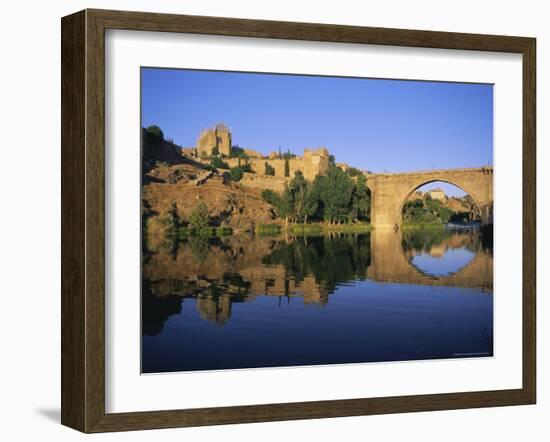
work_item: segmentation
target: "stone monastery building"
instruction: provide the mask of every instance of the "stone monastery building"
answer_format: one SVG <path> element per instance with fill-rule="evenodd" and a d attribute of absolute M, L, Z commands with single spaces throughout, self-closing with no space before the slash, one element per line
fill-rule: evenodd
<path fill-rule="evenodd" d="M 196 146 L 199 157 L 208 156 L 215 154 L 217 154 L 229 156 L 230 154 L 232 144 L 231 133 L 227 127 L 223 124 L 219 123 L 214 128 L 206 129 L 201 132 L 197 142 L 197 146 Z"/>
<path fill-rule="evenodd" d="M 288 162 L 289 178 L 293 178 L 297 170 L 301 172 L 307 180 L 313 180 L 317 175 L 325 173 L 328 169 L 330 164 L 330 155 L 328 150 L 324 147 L 313 149 L 305 148 L 302 157 L 298 156 L 286 159 L 279 154 L 274 152 L 270 153 L 269 156 L 263 156 L 258 152 L 252 150 L 244 149 L 249 159 L 229 158 L 231 151 L 232 136 L 230 131 L 223 123 L 218 123 L 214 128 L 206 129 L 202 131 L 197 141 L 196 152 L 197 158 L 206 161 L 208 157 L 218 154 L 225 158 L 222 160 L 227 163 L 230 167 L 234 167 L 244 164 L 245 162 L 249 163 L 252 170 L 259 175 L 265 175 L 266 163 L 274 169 L 274 176 L 284 178 L 285 176 L 285 163 Z"/>

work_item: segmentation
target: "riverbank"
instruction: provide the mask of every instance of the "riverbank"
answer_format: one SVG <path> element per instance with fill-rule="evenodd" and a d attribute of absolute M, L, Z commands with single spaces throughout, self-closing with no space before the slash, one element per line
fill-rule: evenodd
<path fill-rule="evenodd" d="M 286 225 L 277 223 L 270 224 L 258 224 L 253 231 L 242 232 L 237 229 L 233 229 L 228 227 L 206 227 L 199 230 L 181 227 L 177 231 L 176 236 L 182 239 L 189 237 L 221 237 L 244 233 L 255 234 L 261 236 L 272 236 L 287 233 L 301 235 L 316 235 L 326 233 L 368 233 L 375 229 L 371 224 L 367 223 L 339 224 L 317 223 L 295 223 Z M 480 226 L 472 225 L 466 225 L 462 226 L 453 224 L 433 223 L 403 223 L 400 228 L 403 230 L 438 230 L 468 228 L 480 228 Z"/>
<path fill-rule="evenodd" d="M 403 223 L 401 227 L 403 229 L 419 228 L 424 229 L 492 229 L 492 225 L 482 226 L 479 222 L 461 223 L 454 223 L 448 222 L 450 223 Z"/>
<path fill-rule="evenodd" d="M 261 224 L 257 225 L 253 232 L 245 232 L 263 236 L 278 235 L 282 233 L 288 233 L 302 235 L 314 235 L 333 232 L 344 233 L 365 233 L 370 232 L 373 228 L 371 224 L 365 223 L 344 224 L 310 223 L 306 224 L 294 223 L 287 226 L 276 223 L 270 224 Z M 238 230 L 227 227 L 205 227 L 201 229 L 194 229 L 186 227 L 181 227 L 172 232 L 168 232 L 167 236 L 176 237 L 180 239 L 184 239 L 190 237 L 202 237 L 206 238 L 219 237 L 223 237 L 243 233 Z"/>
<path fill-rule="evenodd" d="M 286 225 L 275 224 L 261 224 L 255 229 L 255 233 L 261 235 L 270 235 L 288 232 L 294 234 L 315 234 L 336 232 L 343 233 L 363 233 L 370 232 L 373 228 L 371 224 L 367 223 L 341 224 L 315 223 L 309 223 L 307 224 L 297 223 Z"/>
<path fill-rule="evenodd" d="M 401 228 L 401 229 L 405 230 L 410 229 L 445 229 L 447 225 L 448 224 L 440 223 L 402 223 Z"/>
<path fill-rule="evenodd" d="M 221 237 L 228 236 L 233 234 L 233 229 L 226 227 L 207 227 L 200 229 L 195 229 L 182 227 L 182 228 L 177 229 L 177 236 L 181 239 L 186 238 L 190 236 L 201 237 Z"/>

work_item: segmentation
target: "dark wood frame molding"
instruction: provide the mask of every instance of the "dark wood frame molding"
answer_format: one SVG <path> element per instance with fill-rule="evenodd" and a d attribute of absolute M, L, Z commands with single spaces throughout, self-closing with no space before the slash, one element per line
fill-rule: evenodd
<path fill-rule="evenodd" d="M 302 23 L 100 10 L 85 10 L 62 18 L 62 307 L 62 423 L 84 432 L 98 432 L 331 417 L 527 404 L 536 402 L 536 59 L 536 40 L 532 38 Z M 105 29 L 153 31 L 367 44 L 520 53 L 523 57 L 523 385 L 520 389 L 308 402 L 109 414 L 105 412 L 105 305 L 104 294 L 105 206 L 105 82 Z"/>

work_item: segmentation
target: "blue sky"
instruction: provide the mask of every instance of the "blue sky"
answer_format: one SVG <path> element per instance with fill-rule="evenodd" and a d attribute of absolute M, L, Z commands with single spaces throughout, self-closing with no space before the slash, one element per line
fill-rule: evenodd
<path fill-rule="evenodd" d="M 160 125 L 166 137 L 183 146 L 193 146 L 201 130 L 222 121 L 232 130 L 233 144 L 267 153 L 280 149 L 301 155 L 305 147 L 326 146 L 338 161 L 372 172 L 396 172 L 493 165 L 493 85 L 286 75 L 238 73 L 150 68 L 142 68 L 142 126 Z M 451 195 L 450 186 L 438 183 L 429 187 L 442 187 Z"/>

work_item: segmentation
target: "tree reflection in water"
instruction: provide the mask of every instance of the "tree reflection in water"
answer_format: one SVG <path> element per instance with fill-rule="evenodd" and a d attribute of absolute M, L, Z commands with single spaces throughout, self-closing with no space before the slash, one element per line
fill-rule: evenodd
<path fill-rule="evenodd" d="M 443 229 L 401 231 L 375 231 L 370 234 L 334 234 L 330 235 L 281 237 L 235 236 L 220 238 L 193 237 L 144 254 L 143 265 L 142 310 L 143 331 L 144 335 L 157 335 L 162 329 L 162 325 L 169 316 L 180 313 L 184 299 L 192 298 L 201 318 L 217 325 L 223 325 L 231 318 L 232 304 L 253 301 L 259 296 L 276 296 L 282 298 L 301 298 L 306 305 L 324 306 L 338 287 L 368 279 L 376 281 L 429 285 L 443 285 L 465 287 L 476 287 L 492 291 L 492 249 L 489 254 L 479 230 L 455 231 Z M 452 250 L 470 251 L 476 260 L 473 270 L 468 268 L 451 278 L 443 278 L 415 264 L 414 258 L 422 254 L 438 259 L 448 256 Z M 450 275 L 457 272 L 446 272 Z"/>
<path fill-rule="evenodd" d="M 425 359 L 492 355 L 493 299 L 493 261 L 491 244 L 479 230 L 375 230 L 368 234 L 345 234 L 265 237 L 236 235 L 220 238 L 188 238 L 173 244 L 164 240 L 153 241 L 144 251 L 142 265 L 142 371 L 148 373 L 177 371 Z"/>

